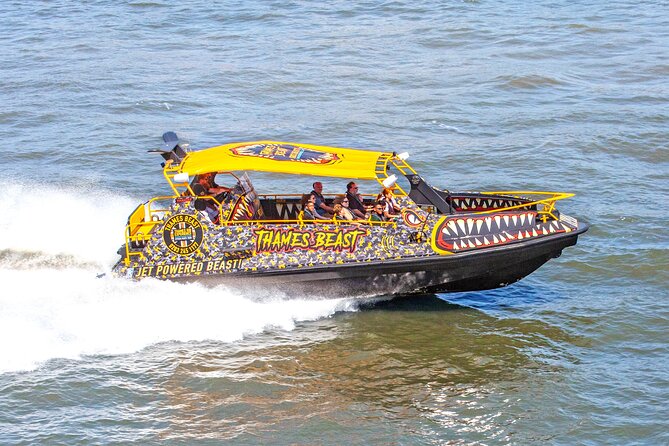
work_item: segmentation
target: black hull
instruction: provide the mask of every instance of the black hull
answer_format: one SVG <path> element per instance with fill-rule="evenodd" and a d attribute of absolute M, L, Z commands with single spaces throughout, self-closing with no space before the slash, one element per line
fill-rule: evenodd
<path fill-rule="evenodd" d="M 549 260 L 560 256 L 564 248 L 575 245 L 579 235 L 588 229 L 588 225 L 580 224 L 578 230 L 510 244 L 445 256 L 375 262 L 353 265 L 326 265 L 315 267 L 306 267 L 299 270 L 279 270 L 267 272 L 248 273 L 173 279 L 186 282 L 195 281 L 210 285 L 229 285 L 245 288 L 265 294 L 272 291 L 296 293 L 326 297 L 341 296 L 356 296 L 418 292 L 446 292 L 477 291 L 502 287 L 516 282 L 534 271 Z"/>

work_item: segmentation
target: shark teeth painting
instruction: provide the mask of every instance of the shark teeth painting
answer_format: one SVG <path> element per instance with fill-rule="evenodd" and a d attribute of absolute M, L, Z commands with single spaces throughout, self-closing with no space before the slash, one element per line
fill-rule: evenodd
<path fill-rule="evenodd" d="M 552 234 L 569 232 L 574 229 L 561 221 L 551 221 L 544 223 L 537 221 L 537 213 L 532 211 L 524 211 L 520 212 L 505 213 L 505 215 L 460 217 L 459 218 L 447 217 L 438 225 L 439 229 L 435 242 L 440 249 L 447 251 L 461 251 L 467 249 L 473 249 L 483 246 L 491 246 L 504 244 L 519 240 L 524 240 Z"/>

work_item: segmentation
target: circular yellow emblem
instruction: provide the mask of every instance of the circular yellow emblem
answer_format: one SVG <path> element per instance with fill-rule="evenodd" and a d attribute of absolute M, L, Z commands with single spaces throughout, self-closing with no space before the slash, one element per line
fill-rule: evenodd
<path fill-rule="evenodd" d="M 177 214 L 168 219 L 163 228 L 163 239 L 168 249 L 178 255 L 189 255 L 196 251 L 201 245 L 203 238 L 203 229 L 201 224 L 194 216 L 183 214 Z"/>

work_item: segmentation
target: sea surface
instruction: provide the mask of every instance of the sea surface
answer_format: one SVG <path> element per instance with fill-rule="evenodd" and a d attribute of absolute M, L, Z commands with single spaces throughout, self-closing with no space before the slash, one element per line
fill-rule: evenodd
<path fill-rule="evenodd" d="M 363 1 L 359 2 L 245 1 L 3 1 L 0 10 L 0 445 L 178 444 L 377 445 L 657 445 L 669 444 L 669 8 L 667 1 Z M 136 282 L 111 277 L 127 216 L 139 202 L 168 191 L 154 150 L 167 130 L 175 131 L 195 150 L 227 142 L 263 139 L 410 152 L 412 165 L 435 186 L 452 190 L 556 190 L 576 193 L 559 209 L 593 225 L 577 244 L 518 284 L 490 292 L 363 298 L 306 298 L 287 289 L 263 294 L 234 287 L 209 288 L 151 280 Z M 252 175 L 260 192 L 307 192 L 313 179 Z M 344 180 L 325 179 L 325 192 L 344 192 Z M 379 185 L 362 182 L 362 192 L 376 193 Z"/>

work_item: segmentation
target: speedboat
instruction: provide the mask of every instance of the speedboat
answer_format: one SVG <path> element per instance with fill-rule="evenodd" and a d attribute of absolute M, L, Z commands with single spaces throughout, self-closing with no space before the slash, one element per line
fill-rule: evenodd
<path fill-rule="evenodd" d="M 113 268 L 114 275 L 135 279 L 150 278 L 218 284 L 272 286 L 304 292 L 316 290 L 321 295 L 326 290 L 336 294 L 359 295 L 486 290 L 505 286 L 520 280 L 577 242 L 578 236 L 588 230 L 588 225 L 557 210 L 556 202 L 574 195 L 569 193 L 525 191 L 457 192 L 432 187 L 408 162 L 409 154 L 269 141 L 241 142 L 192 151 L 172 132 L 166 132 L 161 150 L 163 174 L 171 191 L 140 204 L 128 217 L 124 245 L 119 249 L 120 259 Z M 352 221 L 338 218 L 308 219 L 303 210 L 304 196 L 299 193 L 262 193 L 256 190 L 247 172 L 271 172 L 276 174 L 339 178 L 343 180 L 374 180 L 394 193 L 398 213 L 384 222 L 362 217 Z M 201 178 L 215 176 L 215 184 L 226 178 L 228 187 L 216 194 L 198 185 Z M 374 205 L 376 195 L 358 196 L 366 208 Z M 342 195 L 325 195 L 325 203 L 330 204 Z"/>

